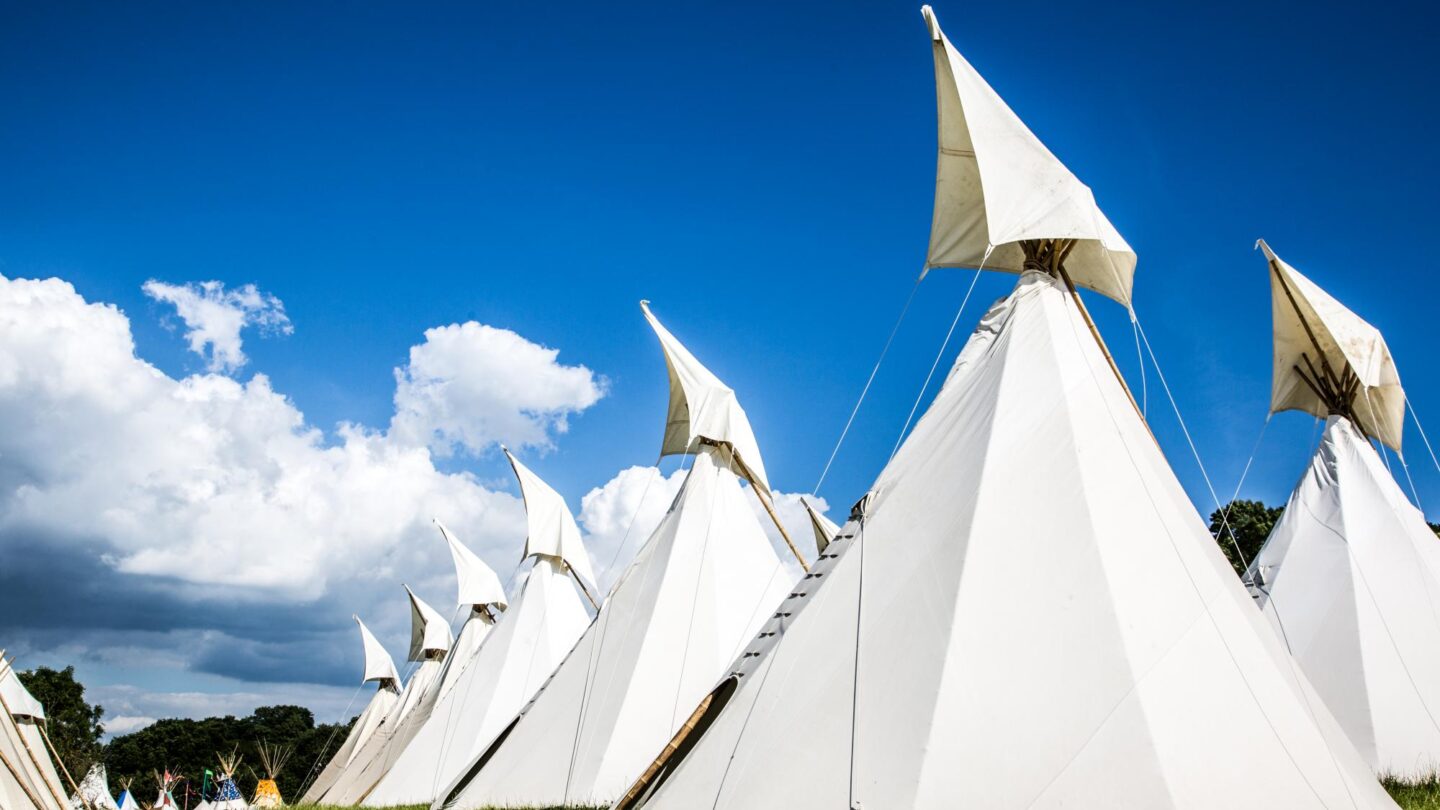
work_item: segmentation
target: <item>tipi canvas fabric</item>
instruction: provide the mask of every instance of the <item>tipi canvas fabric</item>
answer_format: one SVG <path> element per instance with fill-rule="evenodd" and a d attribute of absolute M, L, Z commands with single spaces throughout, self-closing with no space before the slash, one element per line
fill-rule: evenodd
<path fill-rule="evenodd" d="M 787 592 L 791 576 L 771 547 L 735 474 L 721 460 L 721 454 L 707 448 L 699 453 L 670 511 L 611 590 L 598 617 L 541 692 L 496 745 L 483 753 L 483 768 L 470 768 L 436 800 L 457 808 L 591 805 L 616 799 L 678 727 Z"/>
<path fill-rule="evenodd" d="M 455 686 L 438 702 L 425 726 L 419 730 L 365 802 L 373 807 L 428 802 L 470 762 L 476 750 L 488 744 L 542 685 L 590 622 L 580 596 L 558 559 L 538 557 L 516 602 L 506 611 L 488 639 L 456 676 Z"/>
<path fill-rule="evenodd" d="M 1440 763 L 1440 547 L 1440 542 L 1385 468 L 1378 454 L 1347 419 L 1331 416 L 1312 461 L 1288 501 L 1282 517 L 1246 574 L 1264 614 L 1372 769 L 1379 773 L 1412 778 L 1431 774 Z"/>
<path fill-rule="evenodd" d="M 644 806 L 656 808 L 949 808 L 1394 807 L 1263 620 L 1209 535 L 1060 282 L 1032 271 L 986 317 L 957 360 L 935 401 L 874 486 L 860 519 L 841 530 L 819 579 L 805 580 L 738 662 L 738 687 Z"/>

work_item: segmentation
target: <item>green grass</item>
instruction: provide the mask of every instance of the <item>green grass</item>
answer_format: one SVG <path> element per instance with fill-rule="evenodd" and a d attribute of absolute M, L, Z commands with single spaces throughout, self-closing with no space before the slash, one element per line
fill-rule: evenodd
<path fill-rule="evenodd" d="M 1440 810 L 1440 773 L 1436 773 L 1417 781 L 1403 781 L 1392 778 L 1383 779 L 1382 782 L 1389 793 L 1404 810 Z M 343 808 L 331 806 L 304 805 L 302 810 L 353 810 L 353 808 Z M 418 804 L 402 807 L 392 808 L 388 810 L 428 810 L 429 805 Z M 593 810 L 589 808 L 537 808 L 534 810 Z"/>
<path fill-rule="evenodd" d="M 1434 773 L 1417 781 L 1404 781 L 1393 778 L 1386 778 L 1381 781 L 1387 790 L 1400 806 L 1406 810 L 1440 810 L 1440 773 Z"/>

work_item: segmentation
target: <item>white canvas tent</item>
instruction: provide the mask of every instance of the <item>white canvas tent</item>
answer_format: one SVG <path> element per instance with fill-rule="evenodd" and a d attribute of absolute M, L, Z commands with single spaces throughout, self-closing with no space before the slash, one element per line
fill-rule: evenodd
<path fill-rule="evenodd" d="M 156 772 L 155 777 L 158 792 L 156 800 L 151 806 L 153 810 L 180 810 L 180 806 L 173 796 L 173 788 L 179 781 L 178 777 L 172 776 L 167 769 L 163 774 Z"/>
<path fill-rule="evenodd" d="M 428 802 L 470 762 L 476 750 L 490 742 L 537 691 L 573 645 L 590 621 L 577 588 L 583 577 L 590 577 L 591 565 L 573 517 L 562 496 L 506 451 L 518 480 L 526 508 L 527 532 L 524 555 L 535 560 L 520 592 L 485 643 L 481 645 L 457 677 L 455 686 L 439 700 L 428 723 L 417 733 L 364 803 L 373 807 Z"/>
<path fill-rule="evenodd" d="M 443 678 L 446 653 L 454 640 L 447 619 L 405 586 L 412 613 L 412 631 L 409 660 L 418 664 L 402 691 L 397 704 L 370 735 L 332 785 L 318 800 L 322 804 L 350 805 L 358 803 L 377 783 L 432 709 Z"/>
<path fill-rule="evenodd" d="M 119 810 L 110 790 L 106 770 L 103 763 L 97 762 L 89 770 L 79 784 L 76 791 L 70 796 L 69 805 L 72 810 Z"/>
<path fill-rule="evenodd" d="M 379 688 L 356 720 L 345 740 L 319 775 L 306 791 L 301 801 L 314 804 L 329 790 L 375 730 L 400 702 L 400 678 L 390 655 L 357 616 L 352 616 L 359 628 L 365 657 L 362 684 L 374 681 Z"/>
<path fill-rule="evenodd" d="M 1083 312 L 1065 271 L 1070 238 L 1092 238 L 1095 252 L 1117 243 L 1100 227 L 1077 237 L 1067 206 L 1030 208 L 1021 246 L 1027 267 L 1013 292 L 993 306 L 959 355 L 937 397 L 821 559 L 691 717 L 692 730 L 676 736 L 618 806 L 660 808 L 943 808 L 1394 807 L 1251 604 L 1152 438 Z M 970 129 L 1033 139 L 944 38 L 929 12 L 943 114 L 963 108 Z M 1021 203 L 1030 177 L 1070 177 L 1061 165 L 995 164 L 978 137 L 969 156 L 942 153 L 941 161 L 978 161 L 986 193 L 937 189 L 937 231 L 953 227 L 953 215 L 998 222 L 994 189 L 1019 184 Z M 983 93 L 955 98 L 944 77 Z M 1027 148 L 1023 155 L 1055 162 L 1046 150 Z M 1128 302 L 1128 284 L 1104 291 Z"/>
<path fill-rule="evenodd" d="M 33 697 L 19 680 L 11 664 L 0 649 L 0 807 L 22 810 L 63 810 L 67 805 L 64 791 L 47 747 L 40 724 L 45 721 L 43 706 Z"/>
<path fill-rule="evenodd" d="M 741 486 L 737 467 L 762 477 L 764 466 L 749 423 L 734 394 L 663 328 L 646 307 L 645 314 L 661 340 L 673 386 L 663 452 L 694 453 L 693 466 L 666 516 L 610 591 L 597 618 L 540 693 L 493 744 L 478 752 L 436 801 L 456 808 L 591 805 L 616 799 L 686 718 L 690 706 L 704 695 L 786 592 L 791 578 L 767 540 Z"/>
<path fill-rule="evenodd" d="M 1262 610 L 1372 769 L 1379 773 L 1413 778 L 1430 775 L 1440 763 L 1440 543 L 1390 474 L 1366 434 L 1398 448 L 1405 397 L 1383 336 L 1278 258 L 1266 247 L 1275 301 L 1275 379 L 1272 411 L 1301 410 L 1327 419 L 1321 442 L 1267 542 L 1252 562 L 1245 578 Z M 1327 384 L 1331 375 L 1343 384 Z"/>

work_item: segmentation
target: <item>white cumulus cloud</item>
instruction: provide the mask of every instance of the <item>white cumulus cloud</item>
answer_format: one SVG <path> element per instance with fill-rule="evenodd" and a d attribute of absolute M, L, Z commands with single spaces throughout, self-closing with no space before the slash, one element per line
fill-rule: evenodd
<path fill-rule="evenodd" d="M 306 603 L 328 596 L 363 614 L 377 603 L 402 605 L 402 579 L 442 607 L 452 598 L 449 558 L 430 519 L 439 516 L 504 576 L 524 537 L 523 505 L 515 494 L 493 490 L 471 473 L 438 470 L 429 447 L 394 433 L 455 436 L 473 451 L 499 439 L 545 447 L 568 415 L 579 412 L 603 396 L 602 382 L 584 367 L 555 365 L 556 353 L 509 332 L 471 323 L 431 330 L 404 370 L 394 431 L 346 424 L 330 435 L 307 422 L 302 412 L 261 373 L 244 382 L 213 372 L 173 378 L 136 356 L 128 318 L 114 306 L 88 302 L 63 280 L 0 279 L 0 425 L 0 547 L 74 551 L 110 571 L 163 585 L 169 598 L 191 602 Z M 395 630 L 403 633 L 404 612 L 396 609 Z M 452 406 L 464 412 L 445 416 L 439 409 Z M 432 414 L 438 423 L 427 427 L 422 414 Z"/>
<path fill-rule="evenodd" d="M 568 417 L 593 405 L 605 394 L 606 381 L 582 365 L 568 366 L 558 362 L 558 351 L 530 341 L 512 331 L 472 322 L 427 329 L 424 343 L 411 348 L 407 366 L 396 370 L 395 412 L 388 435 L 396 441 L 429 448 L 438 455 L 448 455 L 460 448 L 475 455 L 496 444 L 544 449 L 552 447 L 552 436 L 568 430 Z"/>
<path fill-rule="evenodd" d="M 186 328 L 185 336 L 191 351 L 206 359 L 208 369 L 213 372 L 233 372 L 245 364 L 247 359 L 242 349 L 242 330 L 247 327 L 257 327 L 263 333 L 293 333 L 293 327 L 279 298 L 271 294 L 263 293 L 252 283 L 227 291 L 221 281 L 194 282 L 178 285 L 151 279 L 142 286 L 143 291 L 153 299 L 173 305 Z"/>

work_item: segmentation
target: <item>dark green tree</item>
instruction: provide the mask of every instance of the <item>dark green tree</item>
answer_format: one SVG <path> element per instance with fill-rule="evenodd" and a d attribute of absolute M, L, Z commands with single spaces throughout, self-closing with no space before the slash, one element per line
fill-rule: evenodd
<path fill-rule="evenodd" d="M 1210 530 L 1228 560 L 1237 573 L 1243 575 L 1246 565 L 1237 554 L 1234 546 L 1238 545 L 1246 562 L 1254 559 L 1283 512 L 1283 507 L 1268 507 L 1260 501 L 1237 499 L 1224 508 L 1214 511 L 1210 517 Z"/>
<path fill-rule="evenodd" d="M 1440 535 L 1440 523 L 1426 523 L 1439 537 Z"/>
<path fill-rule="evenodd" d="M 78 781 L 102 755 L 100 740 L 104 732 L 101 720 L 105 712 L 102 706 L 88 704 L 85 699 L 85 687 L 74 679 L 74 667 L 59 670 L 43 667 L 17 673 L 22 684 L 43 705 L 47 719 L 45 729 L 63 767 Z"/>

